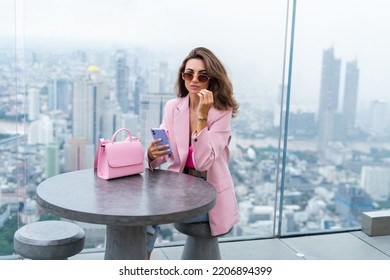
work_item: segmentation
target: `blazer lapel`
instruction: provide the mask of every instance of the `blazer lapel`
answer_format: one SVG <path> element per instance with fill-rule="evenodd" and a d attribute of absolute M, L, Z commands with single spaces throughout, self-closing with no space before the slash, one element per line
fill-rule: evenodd
<path fill-rule="evenodd" d="M 174 112 L 174 118 L 175 135 L 180 162 L 181 169 L 184 168 L 187 159 L 189 146 L 189 97 L 188 95 L 182 98 L 178 104 L 176 109 Z"/>

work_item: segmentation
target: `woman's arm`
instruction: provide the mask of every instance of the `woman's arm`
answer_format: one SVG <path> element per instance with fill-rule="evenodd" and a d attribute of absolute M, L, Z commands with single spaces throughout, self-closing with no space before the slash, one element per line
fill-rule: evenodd
<path fill-rule="evenodd" d="M 209 114 L 209 126 L 204 128 L 197 134 L 194 132 L 192 135 L 191 140 L 193 148 L 193 159 L 196 170 L 203 171 L 208 170 L 213 163 L 216 159 L 227 151 L 231 136 L 231 125 L 232 111 L 215 111 L 215 117 L 211 118 L 211 114 Z"/>

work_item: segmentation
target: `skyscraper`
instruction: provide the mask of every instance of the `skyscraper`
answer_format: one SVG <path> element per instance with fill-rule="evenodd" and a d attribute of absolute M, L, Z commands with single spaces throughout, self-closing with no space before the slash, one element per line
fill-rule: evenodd
<path fill-rule="evenodd" d="M 71 84 L 68 80 L 64 79 L 52 79 L 54 80 L 50 80 L 50 82 L 48 85 L 48 107 L 49 111 L 61 110 L 65 113 L 69 113 L 69 107 L 71 95 Z"/>
<path fill-rule="evenodd" d="M 340 76 L 340 70 L 341 60 L 335 58 L 333 48 L 324 50 L 323 55 L 322 64 L 321 83 L 318 116 L 319 140 L 319 144 L 318 148 L 321 153 L 324 153 L 327 143 L 333 141 L 335 137 L 334 129 L 335 125 L 336 115 L 338 107 L 339 84 Z"/>
<path fill-rule="evenodd" d="M 129 68 L 127 65 L 127 56 L 125 50 L 118 50 L 116 54 L 116 93 L 117 99 L 119 103 L 123 113 L 127 113 L 129 110 L 129 97 L 128 99 L 129 91 Z"/>
<path fill-rule="evenodd" d="M 140 118 L 139 116 L 141 132 L 140 133 L 140 138 L 141 142 L 145 145 L 149 145 L 149 143 L 152 139 L 150 128 L 157 127 L 161 124 L 162 120 L 164 107 L 166 102 L 170 99 L 174 98 L 174 93 L 149 93 L 146 95 L 142 95 L 141 97 Z"/>
<path fill-rule="evenodd" d="M 101 132 L 101 127 L 102 105 L 104 100 L 109 98 L 109 89 L 108 85 L 99 75 L 100 71 L 99 67 L 93 65 L 88 68 L 88 74 L 86 79 L 79 80 L 74 83 L 73 104 L 73 115 L 72 119 L 73 129 L 73 138 L 89 140 L 95 145 L 100 137 L 102 137 Z"/>
<path fill-rule="evenodd" d="M 122 114 L 121 109 L 117 101 L 115 100 L 107 100 L 101 105 L 102 107 L 101 130 L 101 136 L 104 138 L 109 138 L 113 135 L 116 130 L 122 127 Z"/>
<path fill-rule="evenodd" d="M 380 100 L 373 100 L 370 104 L 368 120 L 369 121 L 368 126 L 368 130 L 372 136 L 376 137 L 377 138 L 381 138 L 386 136 L 389 130 L 389 126 L 388 122 L 389 118 L 389 103 L 387 100 L 383 99 L 378 99 Z"/>
<path fill-rule="evenodd" d="M 149 93 L 150 92 L 161 92 L 161 74 L 159 71 L 155 70 L 152 70 L 148 72 L 148 81 L 147 85 Z"/>
<path fill-rule="evenodd" d="M 383 166 L 369 166 L 363 165 L 361 171 L 361 188 L 365 190 L 369 194 L 373 200 L 378 201 L 385 201 L 389 198 L 390 190 L 390 168 Z"/>
<path fill-rule="evenodd" d="M 31 121 L 37 120 L 39 118 L 40 110 L 40 91 L 38 88 L 34 87 L 28 89 L 28 120 Z"/>
<path fill-rule="evenodd" d="M 59 147 L 58 143 L 50 143 L 46 148 L 46 178 L 48 178 L 59 174 L 60 172 L 59 159 Z"/>
<path fill-rule="evenodd" d="M 94 158 L 95 154 L 95 150 L 94 145 L 87 140 L 81 139 L 72 139 L 64 145 L 64 172 L 68 172 L 73 171 L 90 168 L 93 168 Z"/>
<path fill-rule="evenodd" d="M 335 212 L 339 215 L 344 226 L 355 226 L 360 225 L 361 220 L 362 212 L 369 211 L 373 209 L 373 203 L 371 198 L 364 189 L 356 185 L 340 184 L 337 189 L 337 193 L 336 193 L 334 198 L 335 202 Z"/>
<path fill-rule="evenodd" d="M 65 171 L 70 171 L 93 167 L 94 152 L 99 138 L 103 137 L 102 132 L 102 126 L 103 102 L 109 99 L 109 89 L 108 85 L 100 76 L 100 68 L 94 65 L 88 67 L 87 78 L 79 80 L 74 83 L 73 102 L 72 131 L 72 138 L 65 145 L 65 162 L 64 167 Z"/>
<path fill-rule="evenodd" d="M 342 112 L 343 116 L 343 119 L 345 123 L 345 133 L 347 133 L 347 136 L 354 132 L 355 124 L 357 104 L 358 90 L 359 75 L 359 71 L 356 60 L 346 64 L 346 69 L 344 89 L 343 108 Z"/>
<path fill-rule="evenodd" d="M 133 96 L 134 106 L 133 104 L 134 109 L 134 113 L 137 115 L 139 115 L 140 111 L 140 97 L 145 91 L 146 86 L 145 84 L 145 80 L 142 76 L 138 76 L 136 80 L 134 90 Z"/>
<path fill-rule="evenodd" d="M 54 139 L 53 134 L 54 136 L 54 125 L 53 120 L 47 115 L 45 115 L 40 118 L 32 122 L 31 122 L 28 128 L 28 132 L 27 136 L 28 144 L 34 145 L 37 144 L 49 145 L 49 143 L 52 143 Z"/>

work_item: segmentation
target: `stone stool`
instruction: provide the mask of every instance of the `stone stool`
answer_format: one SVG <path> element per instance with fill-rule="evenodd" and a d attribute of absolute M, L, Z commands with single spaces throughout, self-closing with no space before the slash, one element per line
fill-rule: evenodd
<path fill-rule="evenodd" d="M 25 258 L 36 260 L 64 260 L 80 252 L 84 248 L 85 238 L 85 233 L 83 229 L 75 223 L 63 221 L 42 221 L 28 224 L 17 230 L 14 235 L 14 251 L 18 254 Z"/>
<path fill-rule="evenodd" d="M 187 237 L 181 258 L 183 260 L 220 260 L 221 258 L 220 252 L 219 248 L 218 237 L 211 235 L 210 227 L 208 222 L 201 222 L 199 223 L 175 223 L 174 225 L 177 230 L 183 234 L 187 235 Z"/>

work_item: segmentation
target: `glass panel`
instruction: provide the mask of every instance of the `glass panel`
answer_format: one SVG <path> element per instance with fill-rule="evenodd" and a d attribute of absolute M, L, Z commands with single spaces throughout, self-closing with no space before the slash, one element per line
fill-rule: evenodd
<path fill-rule="evenodd" d="M 283 212 L 283 234 L 287 234 L 326 231 L 331 231 L 360 228 L 362 212 L 389 207 L 390 180 L 389 153 L 389 121 L 388 94 L 390 69 L 388 51 L 390 43 L 386 36 L 388 24 L 388 2 L 383 0 L 365 1 L 315 1 L 304 0 L 298 1 L 294 50 L 294 60 L 288 132 L 289 137 L 285 179 L 285 188 Z"/>
<path fill-rule="evenodd" d="M 17 211 L 21 210 L 20 203 L 24 201 L 26 196 L 25 189 L 25 159 L 23 153 L 23 147 L 25 143 L 25 138 L 23 124 L 24 92 L 22 81 L 18 81 L 23 72 L 23 64 L 16 61 L 22 61 L 21 49 L 19 38 L 16 37 L 16 30 L 21 27 L 20 17 L 16 16 L 17 7 L 14 1 L 2 1 L 0 4 L 0 256 L 13 254 L 13 234 L 17 228 L 19 216 Z M 16 53 L 16 46 L 19 51 Z"/>
<path fill-rule="evenodd" d="M 182 60 L 193 47 L 202 46 L 210 48 L 223 62 L 233 83 L 236 98 L 240 105 L 238 118 L 233 119 L 230 168 L 235 185 L 240 214 L 240 222 L 226 238 L 254 236 L 269 237 L 273 235 L 275 215 L 275 193 L 277 179 L 279 128 L 273 125 L 280 122 L 280 103 L 283 74 L 287 1 L 241 1 L 238 10 L 237 1 L 228 0 L 223 2 L 203 0 L 191 1 L 161 0 L 147 1 L 97 0 L 71 1 L 35 0 L 15 1 L 18 7 L 9 7 L 2 3 L 1 12 L 11 18 L 6 29 L 3 23 L 0 30 L 18 30 L 11 34 L 11 42 L 23 48 L 15 61 L 15 49 L 11 48 L 0 62 L 0 67 L 10 69 L 7 77 L 0 77 L 6 84 L 6 98 L 18 100 L 18 113 L 10 123 L 15 127 L 19 118 L 25 121 L 25 127 L 11 130 L 12 134 L 26 131 L 23 143 L 13 142 L 4 155 L 12 154 L 26 168 L 18 171 L 23 181 L 14 184 L 22 194 L 20 204 L 20 225 L 37 220 L 60 219 L 41 209 L 34 201 L 34 193 L 37 185 L 47 178 L 65 172 L 92 167 L 96 144 L 99 137 L 109 138 L 117 128 L 126 126 L 147 146 L 151 138 L 149 128 L 160 125 L 164 101 L 175 97 L 174 88 L 175 77 Z M 86 248 L 99 248 L 104 246 L 105 226 L 82 223 L 87 235 Z M 184 239 L 169 225 L 162 225 L 163 231 L 157 242 L 164 243 Z M 18 79 L 21 90 L 17 92 L 15 82 L 15 62 L 22 67 Z M 15 9 L 20 19 L 20 30 L 15 25 Z M 11 104 L 5 103 L 4 111 L 12 111 Z M 18 206 L 17 197 L 12 206 Z M 3 113 L 1 121 L 7 121 Z M 11 182 L 12 177 L 4 177 Z M 7 18 L 1 17 L 1 23 Z"/>

